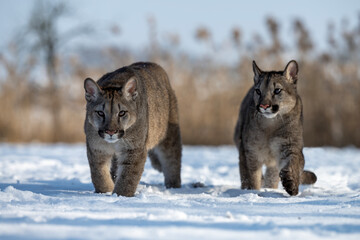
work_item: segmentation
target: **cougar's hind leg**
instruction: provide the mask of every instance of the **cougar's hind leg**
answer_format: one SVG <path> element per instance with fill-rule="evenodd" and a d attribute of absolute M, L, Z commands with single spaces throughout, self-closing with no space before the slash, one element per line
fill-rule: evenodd
<path fill-rule="evenodd" d="M 152 167 L 160 172 L 162 172 L 161 164 L 159 160 L 159 158 L 155 151 L 155 149 L 153 149 L 148 152 L 149 159 L 150 157 Z"/>
<path fill-rule="evenodd" d="M 167 134 L 165 138 L 154 150 L 155 153 L 160 164 L 160 168 L 164 175 L 166 188 L 181 188 L 181 164 L 182 148 L 181 141 L 180 130 L 178 125 L 169 123 Z"/>
<path fill-rule="evenodd" d="M 279 173 L 279 168 L 276 166 L 269 166 L 266 168 L 265 177 L 265 182 L 264 187 L 267 188 L 274 188 L 274 189 L 278 188 L 279 180 L 280 182 Z"/>

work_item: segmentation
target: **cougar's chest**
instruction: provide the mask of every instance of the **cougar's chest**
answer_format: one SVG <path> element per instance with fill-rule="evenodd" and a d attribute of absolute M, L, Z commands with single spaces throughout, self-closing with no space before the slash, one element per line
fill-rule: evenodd
<path fill-rule="evenodd" d="M 250 154 L 254 156 L 254 159 L 263 164 L 269 165 L 276 164 L 279 157 L 280 146 L 282 141 L 283 140 L 273 133 L 273 129 L 262 129 L 258 126 L 253 125 L 252 127 L 248 129 L 246 135 L 248 136 L 244 139 L 245 141 L 245 146 L 247 150 Z"/>

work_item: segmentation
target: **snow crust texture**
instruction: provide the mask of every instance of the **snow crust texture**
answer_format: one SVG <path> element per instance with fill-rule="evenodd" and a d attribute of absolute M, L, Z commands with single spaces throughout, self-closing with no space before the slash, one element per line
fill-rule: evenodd
<path fill-rule="evenodd" d="M 312 186 L 301 186 L 299 196 L 291 197 L 282 189 L 281 183 L 278 189 L 262 189 L 258 191 L 240 190 L 240 183 L 237 152 L 234 146 L 212 147 L 195 147 L 185 146 L 183 152 L 182 177 L 182 189 L 165 189 L 163 182 L 163 175 L 152 168 L 148 160 L 141 181 L 134 198 L 120 197 L 110 194 L 94 194 L 84 144 L 71 145 L 59 144 L 54 145 L 26 144 L 14 145 L 0 144 L 0 239 L 202 239 L 338 239 L 360 239 L 360 150 L 355 148 L 305 148 L 306 169 L 313 171 L 317 174 L 318 182 Z"/>

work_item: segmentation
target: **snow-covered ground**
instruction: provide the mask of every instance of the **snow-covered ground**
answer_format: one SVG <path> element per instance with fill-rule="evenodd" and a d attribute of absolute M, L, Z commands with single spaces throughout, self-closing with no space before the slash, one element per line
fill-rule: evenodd
<path fill-rule="evenodd" d="M 150 163 L 146 163 L 145 170 L 135 197 L 129 198 L 93 193 L 84 144 L 72 145 L 16 145 L 0 144 L 0 239 L 233 239 L 360 239 L 360 150 L 353 148 L 338 149 L 334 148 L 308 148 L 304 150 L 306 161 L 306 169 L 315 171 L 319 180 L 314 186 L 302 186 L 298 196 L 290 197 L 282 188 L 257 191 L 240 191 L 237 153 L 234 146 L 215 147 L 183 147 L 182 188 L 168 190 L 164 188 L 162 174 L 151 168 Z M 193 188 L 192 184 L 198 182 L 205 184 L 203 188 Z"/>

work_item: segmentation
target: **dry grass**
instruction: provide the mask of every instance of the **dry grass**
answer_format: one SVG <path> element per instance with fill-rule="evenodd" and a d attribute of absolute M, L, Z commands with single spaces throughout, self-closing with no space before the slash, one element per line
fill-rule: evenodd
<path fill-rule="evenodd" d="M 175 68 L 162 64 L 168 72 L 178 99 L 183 140 L 184 144 L 204 144 L 209 145 L 232 144 L 232 136 L 241 101 L 252 84 L 251 60 L 245 64 L 245 69 L 232 69 L 224 67 L 205 69 L 195 66 L 191 69 Z M 305 62 L 300 62 L 300 79 L 298 83 L 299 91 L 303 99 L 305 120 L 305 142 L 308 146 L 331 145 L 337 146 L 352 145 L 360 146 L 360 129 L 358 125 L 360 118 L 360 113 L 357 109 L 357 105 L 360 101 L 360 80 L 348 78 L 356 69 L 350 70 L 348 74 L 341 74 L 342 79 L 332 79 L 326 70 L 329 66 Z M 19 142 L 37 141 L 44 142 L 52 141 L 53 131 L 58 131 L 59 138 L 55 141 L 68 142 L 84 141 L 83 126 L 85 111 L 85 104 L 82 86 L 85 75 L 80 74 L 73 77 L 59 89 L 61 99 L 60 116 L 61 126 L 53 127 L 49 102 L 52 98 L 46 94 L 46 90 L 31 91 L 29 86 L 11 87 L 6 84 L 2 85 L 0 99 L 2 110 L 0 117 L 0 141 Z M 94 73 L 84 70 L 88 75 L 97 77 L 106 72 L 105 70 Z"/>
<path fill-rule="evenodd" d="M 157 51 L 148 51 L 146 55 L 139 58 L 137 54 L 126 51 L 117 51 L 105 48 L 101 51 L 105 64 L 101 63 L 95 67 L 86 65 L 85 57 L 77 56 L 70 59 L 58 57 L 59 78 L 61 82 L 57 90 L 58 97 L 61 103 L 58 110 L 59 126 L 53 126 L 53 117 L 50 103 L 55 100 L 53 95 L 49 94 L 49 85 L 40 86 L 31 81 L 31 68 L 22 69 L 18 64 L 9 64 L 10 59 L 0 58 L 0 66 L 6 73 L 0 81 L 0 101 L 2 109 L 0 117 L 0 141 L 17 142 L 29 142 L 33 141 L 48 142 L 54 141 L 67 142 L 75 142 L 84 141 L 83 124 L 85 113 L 85 105 L 83 87 L 83 80 L 88 76 L 97 79 L 105 73 L 138 60 L 152 60 L 163 66 L 168 73 L 173 87 L 178 98 L 183 144 L 204 144 L 209 145 L 232 144 L 232 137 L 241 101 L 253 83 L 251 61 L 253 57 L 264 70 L 281 70 L 290 59 L 285 59 L 286 52 L 281 50 L 279 39 L 275 37 L 276 42 L 270 46 L 258 45 L 250 51 L 243 51 L 237 44 L 235 51 L 239 52 L 238 64 L 224 65 L 207 58 L 192 60 L 190 55 L 176 55 L 169 49 L 164 49 L 160 46 L 156 46 Z M 303 100 L 305 121 L 304 126 L 305 145 L 310 146 L 332 145 L 337 146 L 354 145 L 360 147 L 360 130 L 359 126 L 360 114 L 358 107 L 360 96 L 359 56 L 353 55 L 346 49 L 338 49 L 338 53 L 308 57 L 308 44 L 302 51 L 300 42 L 296 60 L 300 65 L 298 88 Z M 61 70 L 66 64 L 71 65 L 71 70 L 66 72 Z M 349 56 L 344 61 L 343 56 Z"/>

